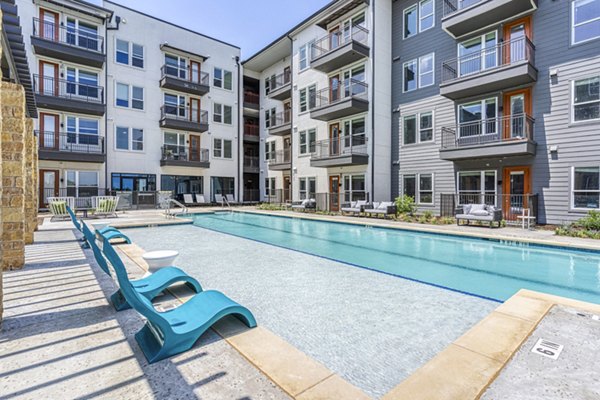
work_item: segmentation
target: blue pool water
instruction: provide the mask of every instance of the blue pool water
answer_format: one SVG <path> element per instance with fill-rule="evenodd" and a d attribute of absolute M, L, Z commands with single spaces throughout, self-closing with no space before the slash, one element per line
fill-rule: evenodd
<path fill-rule="evenodd" d="M 523 288 L 600 304 L 600 253 L 596 253 L 530 245 L 504 243 L 497 241 L 378 228 L 355 225 L 233 212 L 229 213 L 199 214 L 193 216 L 194 224 L 201 227 L 327 258 L 472 295 L 503 302 Z"/>

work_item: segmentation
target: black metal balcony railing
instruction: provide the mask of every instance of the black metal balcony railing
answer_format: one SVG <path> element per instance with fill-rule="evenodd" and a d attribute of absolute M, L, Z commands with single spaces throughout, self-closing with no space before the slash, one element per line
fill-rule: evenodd
<path fill-rule="evenodd" d="M 285 125 L 291 123 L 291 110 L 289 109 L 277 113 L 271 118 L 269 124 L 269 128 L 273 128 Z"/>
<path fill-rule="evenodd" d="M 453 13 L 469 7 L 484 0 L 443 0 L 443 17 Z"/>
<path fill-rule="evenodd" d="M 39 148 L 42 150 L 50 150 L 64 152 L 90 154 L 104 154 L 105 149 L 104 144 L 104 138 L 96 134 L 66 133 L 62 132 L 58 133 L 50 131 L 40 131 L 38 130 L 34 132 L 39 139 Z"/>
<path fill-rule="evenodd" d="M 100 86 L 86 84 L 68 80 L 56 79 L 52 77 L 46 77 L 34 74 L 33 89 L 36 94 L 41 95 L 64 98 L 92 103 L 104 103 L 104 88 Z"/>
<path fill-rule="evenodd" d="M 527 61 L 534 65 L 535 63 L 535 47 L 531 41 L 526 37 L 516 39 L 500 43 L 492 47 L 487 48 L 443 62 L 442 67 L 442 83 L 467 76 L 473 76 L 501 67 Z"/>
<path fill-rule="evenodd" d="M 453 149 L 468 146 L 473 146 L 527 139 L 528 140 L 533 140 L 533 129 L 534 119 L 526 114 L 518 114 L 508 116 L 462 123 L 455 126 L 442 128 L 442 149 Z"/>
<path fill-rule="evenodd" d="M 314 102 L 309 101 L 310 106 L 315 105 L 311 108 L 319 108 L 345 100 L 354 97 L 367 99 L 367 95 L 368 87 L 367 83 L 353 79 L 347 79 L 339 82 L 337 85 L 322 89 L 316 92 Z"/>
<path fill-rule="evenodd" d="M 194 122 L 200 124 L 208 124 L 208 112 L 204 110 L 194 109 L 184 106 L 179 106 L 166 104 L 161 107 L 161 119 L 173 119 L 177 120 Z"/>
<path fill-rule="evenodd" d="M 210 78 L 209 73 L 198 70 L 193 70 L 188 67 L 183 67 L 175 65 L 166 64 L 161 67 L 161 78 L 164 78 L 166 76 L 172 77 L 177 79 L 187 81 L 198 84 L 205 85 L 210 85 Z"/>
<path fill-rule="evenodd" d="M 259 157 L 255 156 L 244 156 L 244 167 L 258 168 L 259 166 Z"/>
<path fill-rule="evenodd" d="M 538 218 L 538 194 L 508 194 L 482 193 L 478 191 L 469 191 L 465 190 L 458 193 L 444 193 L 440 194 L 440 216 L 452 217 L 455 216 L 457 207 L 469 204 L 483 204 L 490 205 L 502 210 L 503 219 L 509 224 L 521 224 L 523 220 L 518 217 L 523 215 L 525 211 L 526 216 L 529 209 L 529 215 Z M 535 220 L 531 222 L 535 223 Z"/>
<path fill-rule="evenodd" d="M 41 20 L 37 18 L 33 18 L 33 36 L 43 39 L 92 51 L 104 54 L 104 38 L 94 33 L 82 29 L 78 29 L 71 27 L 59 25 L 58 26 L 52 22 Z"/>
<path fill-rule="evenodd" d="M 358 154 L 363 155 L 368 155 L 367 146 L 367 137 L 363 134 L 356 134 L 354 135 L 342 136 L 325 140 L 317 141 L 315 145 L 315 150 L 310 157 L 313 159 L 326 159 L 332 157 L 347 155 L 354 155 Z"/>
<path fill-rule="evenodd" d="M 313 45 L 312 52 L 312 59 L 317 58 L 326 54 L 353 41 L 355 41 L 364 44 L 368 44 L 368 37 L 369 31 L 363 27 L 355 24 L 350 30 L 332 32 L 316 41 Z"/>
<path fill-rule="evenodd" d="M 191 149 L 187 146 L 169 145 L 164 145 L 161 149 L 162 153 L 161 160 L 173 160 L 177 161 L 198 162 L 209 162 L 209 149 Z"/>
<path fill-rule="evenodd" d="M 243 196 L 244 202 L 259 202 L 260 200 L 260 190 L 258 189 L 244 189 L 243 193 L 244 195 Z"/>
<path fill-rule="evenodd" d="M 269 93 L 273 92 L 278 89 L 290 83 L 291 81 L 291 71 L 287 70 L 275 76 L 267 79 L 266 82 L 269 89 Z"/>
<path fill-rule="evenodd" d="M 276 152 L 271 152 L 267 161 L 268 164 L 283 164 L 290 163 L 291 161 L 291 149 L 287 148 L 289 149 L 279 150 L 274 151 Z"/>

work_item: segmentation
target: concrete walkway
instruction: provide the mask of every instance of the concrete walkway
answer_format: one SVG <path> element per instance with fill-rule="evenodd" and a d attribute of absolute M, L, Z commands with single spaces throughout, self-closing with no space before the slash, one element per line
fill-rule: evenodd
<path fill-rule="evenodd" d="M 103 398 L 137 399 L 195 398 L 210 399 L 284 399 L 288 397 L 225 341 L 212 331 L 208 331 L 191 350 L 181 355 L 150 365 L 143 356 L 133 336 L 144 322 L 133 309 L 116 313 L 106 298 L 116 289 L 114 283 L 96 265 L 90 250 L 82 251 L 73 230 L 65 223 L 43 224 L 36 234 L 36 243 L 26 248 L 26 265 L 23 270 L 4 273 L 5 305 L 3 329 L 0 335 L 0 398 Z"/>

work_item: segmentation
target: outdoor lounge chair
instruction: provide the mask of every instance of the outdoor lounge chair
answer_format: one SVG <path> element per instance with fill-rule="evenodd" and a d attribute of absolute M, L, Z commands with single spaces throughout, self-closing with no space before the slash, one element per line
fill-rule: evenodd
<path fill-rule="evenodd" d="M 133 288 L 140 294 L 150 300 L 154 298 L 160 293 L 173 284 L 179 282 L 183 282 L 195 292 L 198 293 L 202 291 L 202 287 L 198 281 L 177 267 L 165 267 L 146 277 L 138 280 L 130 281 Z M 96 261 L 102 270 L 110 276 L 112 276 L 106 260 L 96 242 L 95 235 L 86 224 L 83 224 L 83 232 L 93 251 Z M 130 308 L 130 306 L 125 299 L 120 289 L 111 296 L 111 301 L 115 309 L 119 311 Z"/>
<path fill-rule="evenodd" d="M 67 207 L 74 208 L 75 204 L 75 197 L 47 197 L 48 205 L 48 209 L 52 215 L 51 220 L 58 218 L 65 219 L 69 217 Z"/>
<path fill-rule="evenodd" d="M 228 204 L 227 201 L 223 195 L 219 194 L 215 194 L 215 202 L 223 206 L 226 204 Z"/>
<path fill-rule="evenodd" d="M 129 304 L 147 320 L 143 328 L 134 336 L 150 364 L 188 350 L 192 347 L 201 335 L 215 323 L 227 315 L 234 315 L 251 328 L 256 327 L 256 320 L 249 310 L 229 298 L 221 292 L 211 290 L 199 292 L 186 302 L 174 309 L 163 312 L 158 312 L 149 300 L 135 289 L 129 280 L 124 265 L 111 244 L 105 244 L 104 253 L 109 262 L 113 265 L 122 293 Z"/>
<path fill-rule="evenodd" d="M 357 200 L 359 201 L 352 202 L 340 208 L 342 214 L 347 213 L 353 214 L 354 215 L 363 213 L 368 203 L 366 200 Z"/>
<path fill-rule="evenodd" d="M 396 215 L 396 206 L 391 202 L 382 202 L 378 203 L 374 203 L 372 208 L 365 208 L 364 213 L 371 216 L 382 216 L 385 218 L 391 215 Z"/>
<path fill-rule="evenodd" d="M 108 217 L 117 216 L 116 211 L 118 204 L 119 196 L 93 196 L 92 199 L 92 208 L 95 208 L 92 212 L 93 216 L 98 217 Z"/>
<path fill-rule="evenodd" d="M 298 204 L 292 204 L 291 208 L 292 208 L 293 211 L 306 211 L 311 210 L 315 211 L 316 209 L 316 203 L 315 199 L 304 199 L 303 201 Z"/>
<path fill-rule="evenodd" d="M 203 194 L 197 194 L 195 195 L 197 204 L 202 205 L 204 205 L 208 204 L 208 203 L 205 198 Z"/>
<path fill-rule="evenodd" d="M 238 203 L 235 198 L 233 194 L 227 194 L 225 197 L 229 205 L 237 205 Z"/>
<path fill-rule="evenodd" d="M 184 205 L 192 206 L 197 204 L 194 202 L 194 198 L 193 194 L 183 194 L 183 202 L 186 204 Z"/>

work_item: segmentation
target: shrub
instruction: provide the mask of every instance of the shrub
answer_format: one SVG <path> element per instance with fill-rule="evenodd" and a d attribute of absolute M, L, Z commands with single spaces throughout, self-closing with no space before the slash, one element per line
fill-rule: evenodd
<path fill-rule="evenodd" d="M 414 198 L 410 196 L 406 195 L 402 195 L 395 199 L 395 203 L 397 210 L 397 214 L 404 214 L 413 215 L 416 210 L 416 206 Z"/>
<path fill-rule="evenodd" d="M 595 231 L 600 231 L 600 211 L 592 210 L 588 212 L 587 216 L 581 219 L 574 224 L 586 230 Z"/>
<path fill-rule="evenodd" d="M 274 211 L 285 210 L 285 208 L 283 206 L 275 204 L 266 203 L 262 203 L 257 206 L 257 209 L 262 210 L 270 211 Z"/>

